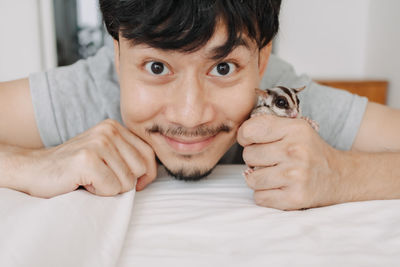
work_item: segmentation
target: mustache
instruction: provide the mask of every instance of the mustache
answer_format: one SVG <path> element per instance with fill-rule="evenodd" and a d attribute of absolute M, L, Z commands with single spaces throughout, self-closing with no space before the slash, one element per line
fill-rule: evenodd
<path fill-rule="evenodd" d="M 222 124 L 216 127 L 202 126 L 197 127 L 195 130 L 189 130 L 184 127 L 181 126 L 164 128 L 161 126 L 156 124 L 146 129 L 146 133 L 150 134 L 155 133 L 159 133 L 166 136 L 179 136 L 194 137 L 205 136 L 203 137 L 209 136 L 213 136 L 221 132 L 225 132 L 228 133 L 232 131 L 232 127 L 226 124 Z"/>

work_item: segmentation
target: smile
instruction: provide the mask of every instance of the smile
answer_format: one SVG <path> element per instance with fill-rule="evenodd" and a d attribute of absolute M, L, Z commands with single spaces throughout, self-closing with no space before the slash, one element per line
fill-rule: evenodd
<path fill-rule="evenodd" d="M 180 153 L 190 154 L 202 152 L 211 142 L 215 139 L 216 135 L 212 136 L 194 139 L 174 138 L 170 137 L 163 135 L 162 135 L 170 147 L 177 152 Z"/>

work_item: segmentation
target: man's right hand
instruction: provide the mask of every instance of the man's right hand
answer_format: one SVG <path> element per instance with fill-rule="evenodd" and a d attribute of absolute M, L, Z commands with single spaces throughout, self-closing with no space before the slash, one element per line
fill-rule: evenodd
<path fill-rule="evenodd" d="M 141 190 L 156 178 L 157 170 L 154 152 L 150 146 L 116 121 L 108 119 L 63 144 L 53 148 L 37 150 L 23 150 L 9 154 L 7 160 L 3 160 L 7 153 L 0 153 L 0 170 L 9 170 L 2 174 L 8 175 L 7 179 L 10 186 L 6 186 L 29 194 L 33 196 L 48 198 L 76 190 L 79 186 L 83 186 L 91 193 L 102 196 L 111 196 L 132 190 L 136 186 L 136 190 Z"/>

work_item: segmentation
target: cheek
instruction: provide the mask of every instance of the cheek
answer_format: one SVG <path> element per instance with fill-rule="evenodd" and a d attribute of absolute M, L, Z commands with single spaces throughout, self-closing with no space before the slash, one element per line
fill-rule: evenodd
<path fill-rule="evenodd" d="M 158 94 L 153 90 L 138 83 L 138 81 L 125 81 L 121 80 L 121 97 L 120 95 L 121 103 L 121 113 L 124 123 L 128 125 L 132 123 L 138 123 L 146 121 L 154 117 L 159 111 L 163 105 L 161 99 L 159 99 Z"/>
<path fill-rule="evenodd" d="M 241 94 L 241 97 L 235 97 L 228 100 L 223 104 L 224 106 L 222 107 L 226 115 L 227 116 L 233 121 L 237 123 L 241 123 L 247 118 L 254 106 L 254 95 L 246 94 Z"/>
<path fill-rule="evenodd" d="M 240 124 L 247 119 L 250 113 L 254 107 L 256 98 L 255 93 L 255 89 L 257 86 L 257 82 L 247 82 L 238 84 L 234 87 L 229 89 L 229 92 L 226 92 L 224 97 L 220 96 L 217 98 L 225 100 L 218 102 L 219 110 L 222 110 L 225 115 L 230 120 Z"/>

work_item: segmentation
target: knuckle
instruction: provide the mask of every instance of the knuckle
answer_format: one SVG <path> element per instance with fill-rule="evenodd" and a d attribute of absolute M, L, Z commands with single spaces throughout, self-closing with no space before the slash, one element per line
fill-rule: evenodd
<path fill-rule="evenodd" d="M 119 134 L 119 132 L 117 126 L 117 122 L 113 120 L 109 119 L 105 120 L 105 121 L 98 125 L 97 129 L 97 133 L 101 135 L 111 136 L 115 136 Z"/>
<path fill-rule="evenodd" d="M 291 168 L 286 171 L 285 175 L 289 180 L 299 182 L 302 184 L 307 179 L 308 175 L 308 173 L 306 169 L 302 168 Z"/>
<path fill-rule="evenodd" d="M 286 153 L 288 157 L 295 157 L 299 154 L 301 150 L 301 146 L 297 144 L 292 144 L 288 145 L 286 149 Z"/>
<path fill-rule="evenodd" d="M 298 168 L 292 168 L 287 170 L 286 169 L 285 175 L 288 179 L 292 180 L 296 179 L 300 176 L 300 172 Z"/>
<path fill-rule="evenodd" d="M 101 147 L 99 148 L 104 148 L 109 146 L 110 142 L 109 138 L 107 136 L 103 135 L 98 135 L 100 136 L 95 136 L 97 137 L 92 139 L 92 143 L 96 146 Z"/>
<path fill-rule="evenodd" d="M 292 144 L 287 146 L 286 151 L 287 156 L 290 158 L 300 159 L 304 159 L 308 158 L 307 151 L 304 145 L 303 144 L 295 143 L 297 144 Z"/>
<path fill-rule="evenodd" d="M 247 123 L 241 127 L 240 135 L 243 140 L 249 140 L 252 135 L 252 129 L 251 124 Z"/>
<path fill-rule="evenodd" d="M 87 148 L 82 148 L 84 149 L 80 149 L 78 152 L 77 158 L 78 162 L 86 164 L 92 164 L 95 160 L 97 158 L 97 154 L 93 151 Z"/>

